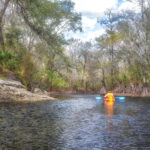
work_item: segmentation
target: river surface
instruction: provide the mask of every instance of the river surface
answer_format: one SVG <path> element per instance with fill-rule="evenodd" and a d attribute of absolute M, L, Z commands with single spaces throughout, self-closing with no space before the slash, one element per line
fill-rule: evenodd
<path fill-rule="evenodd" d="M 120 102 L 115 102 L 115 104 L 106 104 L 101 101 L 99 102 L 95 100 L 96 95 L 76 95 L 69 99 L 65 100 L 48 101 L 46 102 L 7 104 L 0 104 L 0 150 L 137 150 L 150 150 L 150 99 L 142 98 L 127 98 L 124 103 Z"/>

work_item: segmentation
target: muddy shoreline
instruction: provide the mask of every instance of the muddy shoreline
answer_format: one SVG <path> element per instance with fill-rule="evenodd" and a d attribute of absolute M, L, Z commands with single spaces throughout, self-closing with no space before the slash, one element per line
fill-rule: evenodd
<path fill-rule="evenodd" d="M 52 96 L 56 97 L 54 96 L 56 95 L 60 95 L 67 94 L 65 95 L 70 94 L 76 95 L 77 93 L 77 95 L 80 94 L 86 94 L 84 95 L 89 94 L 93 94 L 94 95 L 95 94 L 104 96 L 106 93 L 92 92 L 85 92 L 87 93 L 83 92 L 78 92 L 69 90 L 67 91 L 64 90 L 60 91 L 52 91 L 50 92 Z M 132 93 L 121 93 L 113 92 L 115 96 L 119 96 L 130 97 L 141 97 L 145 98 L 143 97 L 147 98 L 146 97 L 150 98 L 150 93 L 149 93 L 146 95 L 139 94 L 135 93 L 134 94 Z"/>
<path fill-rule="evenodd" d="M 65 99 L 69 98 L 69 95 L 74 94 L 97 94 L 102 96 L 107 93 L 103 92 L 89 92 L 81 91 L 65 90 L 53 91 L 49 92 L 45 91 L 41 91 L 40 89 L 36 88 L 33 90 L 33 92 L 27 90 L 23 84 L 19 81 L 13 80 L 7 80 L 9 79 L 1 80 L 0 78 L 0 102 L 4 103 L 13 102 L 33 102 L 48 101 L 58 99 L 62 100 Z M 111 91 L 113 92 L 115 96 L 135 97 L 149 97 L 150 99 L 150 92 L 147 93 L 147 95 L 145 95 L 137 93 L 133 92 L 135 93 L 129 92 L 131 93 L 120 93 L 115 91 Z"/>

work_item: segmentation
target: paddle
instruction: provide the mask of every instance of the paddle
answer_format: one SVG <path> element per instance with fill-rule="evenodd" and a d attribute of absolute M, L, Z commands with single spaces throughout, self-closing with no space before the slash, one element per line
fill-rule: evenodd
<path fill-rule="evenodd" d="M 96 102 L 100 102 L 102 99 L 102 97 L 96 97 Z"/>
<path fill-rule="evenodd" d="M 123 97 L 115 97 L 115 101 L 118 102 L 125 102 L 125 99 L 127 98 Z M 99 102 L 104 98 L 102 97 L 96 97 L 96 101 Z"/>
<path fill-rule="evenodd" d="M 125 97 L 115 97 L 116 101 L 119 102 L 125 102 Z"/>

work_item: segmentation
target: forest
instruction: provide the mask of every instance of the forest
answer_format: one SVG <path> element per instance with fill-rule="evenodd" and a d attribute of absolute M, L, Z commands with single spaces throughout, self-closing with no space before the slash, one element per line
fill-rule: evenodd
<path fill-rule="evenodd" d="M 103 17 L 98 17 L 97 20 L 99 26 L 105 29 L 106 32 L 93 40 L 85 41 L 72 37 L 67 39 L 65 34 L 71 31 L 76 32 L 84 32 L 82 29 L 82 14 L 75 11 L 74 8 L 74 3 L 70 0 L 0 0 L 0 78 L 10 77 L 21 81 L 30 92 L 35 88 L 45 89 L 49 92 L 54 91 L 71 91 L 79 93 L 104 93 L 109 90 L 111 90 L 117 93 L 137 94 L 145 96 L 150 93 L 149 87 L 150 87 L 150 0 L 136 0 L 136 3 L 139 7 L 139 11 L 119 11 L 112 9 L 108 9 Z"/>

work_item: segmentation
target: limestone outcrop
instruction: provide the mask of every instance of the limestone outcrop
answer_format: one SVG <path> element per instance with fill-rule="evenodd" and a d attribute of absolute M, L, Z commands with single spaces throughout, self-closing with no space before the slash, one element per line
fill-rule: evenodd
<path fill-rule="evenodd" d="M 24 85 L 22 85 L 20 81 L 10 80 L 6 79 L 4 80 L 0 80 L 0 102 L 4 102 L 17 101 L 37 101 L 50 100 L 54 100 L 54 98 L 50 97 L 46 91 L 42 91 L 39 89 L 35 89 L 33 93 L 29 91 L 28 92 Z"/>

